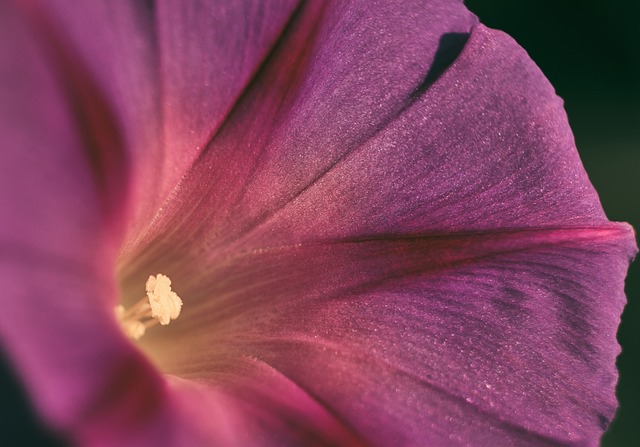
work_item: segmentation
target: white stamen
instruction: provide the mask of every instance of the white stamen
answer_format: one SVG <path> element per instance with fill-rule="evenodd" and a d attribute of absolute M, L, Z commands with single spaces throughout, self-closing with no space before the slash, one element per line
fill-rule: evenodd
<path fill-rule="evenodd" d="M 171 291 L 171 281 L 166 275 L 158 274 L 156 277 L 150 276 L 146 284 L 146 288 L 147 294 L 151 308 L 151 314 L 153 318 L 157 318 L 161 325 L 167 325 L 171 320 L 175 319 L 179 316 L 182 304 L 182 301 L 175 292 Z"/>
<path fill-rule="evenodd" d="M 171 290 L 171 280 L 165 275 L 159 274 L 155 276 L 150 276 L 146 283 L 147 296 L 140 300 L 127 310 L 121 305 L 116 306 L 115 311 L 116 317 L 126 335 L 135 340 L 139 340 L 145 333 L 147 329 L 157 324 L 166 325 L 179 316 L 181 309 L 183 303 L 179 296 Z"/>

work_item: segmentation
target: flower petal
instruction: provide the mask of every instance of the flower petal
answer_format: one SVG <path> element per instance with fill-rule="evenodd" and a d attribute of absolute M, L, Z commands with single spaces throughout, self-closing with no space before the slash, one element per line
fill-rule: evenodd
<path fill-rule="evenodd" d="M 158 216 L 151 231 L 139 241 L 153 250 L 136 260 L 144 264 L 181 245 L 189 251 L 184 241 L 199 240 L 208 251 L 237 249 L 379 234 L 404 234 L 530 227 L 600 224 L 607 222 L 596 195 L 580 162 L 562 105 L 552 87 L 522 49 L 506 35 L 477 25 L 459 56 L 424 92 L 419 87 L 428 75 L 430 64 L 416 65 L 415 60 L 434 60 L 414 49 L 401 51 L 406 42 L 400 40 L 396 54 L 384 47 L 376 50 L 381 55 L 370 67 L 367 56 L 334 57 L 336 48 L 361 55 L 364 51 L 359 37 L 379 28 L 378 22 L 362 20 L 364 31 L 353 32 L 347 19 L 343 29 L 331 22 L 327 12 L 319 27 L 320 43 L 309 45 L 302 34 L 311 27 L 313 19 L 290 31 L 293 37 L 285 38 L 287 60 L 304 60 L 303 73 L 293 74 L 278 70 L 278 56 L 251 94 L 246 96 Z M 437 28 L 419 49 L 434 48 L 447 29 Z M 381 64 L 390 52 L 400 59 L 389 62 L 396 70 Z M 331 66 L 332 61 L 350 61 L 346 68 Z M 287 93 L 292 80 L 295 75 L 296 91 Z M 381 83 L 398 86 L 389 90 L 378 87 Z M 447 9 L 447 17 L 459 17 Z"/>
<path fill-rule="evenodd" d="M 70 53 L 70 59 L 59 61 L 66 66 L 77 63 L 84 65 L 96 86 L 108 101 L 115 122 L 122 132 L 121 150 L 125 151 L 130 170 L 130 179 L 123 178 L 115 172 L 109 172 L 110 178 L 124 183 L 129 180 L 130 230 L 135 232 L 144 227 L 223 120 L 260 66 L 296 7 L 294 0 L 264 3 L 253 1 L 202 1 L 144 2 L 114 1 L 94 1 L 80 6 L 67 0 L 38 1 L 32 0 L 22 5 L 46 40 Z"/>
<path fill-rule="evenodd" d="M 133 213 L 148 215 L 160 199 L 157 172 L 162 170 L 163 154 L 160 120 L 159 91 L 153 12 L 146 9 L 145 2 L 97 1 L 80 6 L 67 0 L 31 1 L 19 3 L 20 12 L 38 38 L 44 53 L 60 77 L 66 95 L 81 105 L 78 120 L 95 115 L 98 104 L 104 111 L 101 116 L 95 117 L 93 125 L 81 122 L 82 131 L 90 135 L 100 133 L 105 123 L 117 131 L 118 138 L 102 149 L 97 165 L 111 189 L 124 190 L 131 199 L 128 204 L 121 199 L 117 206 L 123 214 L 131 208 Z M 123 167 L 105 163 L 106 157 L 117 153 Z"/>
<path fill-rule="evenodd" d="M 123 339 L 112 315 L 117 294 L 112 268 L 117 248 L 114 244 L 121 232 L 120 214 L 115 211 L 113 202 L 105 201 L 106 187 L 93 160 L 116 137 L 114 128 L 104 126 L 104 134 L 87 132 L 93 117 L 83 107 L 85 97 L 68 96 L 66 73 L 43 50 L 42 36 L 32 28 L 33 23 L 15 10 L 9 2 L 0 4 L 0 59 L 4 62 L 0 67 L 0 133 L 3 138 L 3 148 L 0 152 L 2 171 L 0 178 L 0 282 L 3 288 L 0 327 L 3 348 L 11 357 L 15 368 L 43 418 L 56 429 L 71 434 L 96 423 L 118 425 L 123 433 L 130 429 L 122 420 L 130 424 L 139 423 L 152 412 L 148 409 L 162 385 L 144 357 Z M 78 76 L 88 83 L 78 87 L 81 92 L 96 100 L 92 106 L 101 110 L 100 93 L 87 77 Z M 133 389 L 123 393 L 122 371 L 127 373 Z"/>
<path fill-rule="evenodd" d="M 162 105 L 165 146 L 163 179 L 160 185 L 163 191 L 173 187 L 220 126 L 263 62 L 295 10 L 298 2 L 294 0 L 262 1 L 212 1 L 201 0 L 162 2 L 158 4 L 157 19 L 163 101 Z"/>
<path fill-rule="evenodd" d="M 374 444 L 501 445 L 595 444 L 615 410 L 615 332 L 624 300 L 621 284 L 635 246 L 629 228 L 608 223 L 578 157 L 561 103 L 540 71 L 508 36 L 476 25 L 455 61 L 436 75 L 429 75 L 435 46 L 424 44 L 403 53 L 418 27 L 405 24 L 397 49 L 386 33 L 371 69 L 366 38 L 379 23 L 348 12 L 340 22 L 329 9 L 320 19 L 302 14 L 300 27 L 292 26 L 273 57 L 221 129 L 141 241 L 152 243 L 122 270 L 125 287 L 147 274 L 141 269 L 166 271 L 181 288 L 186 312 L 165 335 L 151 336 L 143 343 L 163 370 L 206 382 L 224 358 L 255 358 L 268 364 L 307 391 L 357 433 Z M 470 15 L 452 28 L 459 34 L 473 26 Z M 290 74 L 278 71 L 279 54 L 295 68 Z M 442 43 L 447 26 L 426 38 Z M 307 34 L 315 23 L 320 39 Z M 375 17 L 380 10 L 355 11 Z M 385 65 L 391 53 L 396 71 Z M 385 75 L 402 72 L 392 83 Z"/>
<path fill-rule="evenodd" d="M 245 231 L 243 244 L 266 244 L 286 239 L 287 243 L 370 235 L 473 231 L 502 228 L 517 228 L 601 224 L 607 221 L 596 194 L 581 164 L 561 101 L 545 78 L 520 47 L 505 34 L 478 25 L 472 32 L 462 53 L 437 82 L 386 126 L 358 147 L 349 149 L 338 162 L 317 173 L 312 182 L 277 204 L 255 204 L 256 197 L 265 196 L 266 184 L 249 191 L 237 209 L 258 209 L 262 212 Z M 265 178 L 275 178 L 275 172 L 266 172 Z"/>
<path fill-rule="evenodd" d="M 227 387 L 230 379 L 247 373 L 236 366 L 249 357 L 269 365 L 312 396 L 321 407 L 328 408 L 341 424 L 371 445 L 595 445 L 617 408 L 614 392 L 616 379 L 615 358 L 620 350 L 614 338 L 624 302 L 623 281 L 630 257 L 635 253 L 629 228 L 618 223 L 597 228 L 538 230 L 327 243 L 252 252 L 222 263 L 209 273 L 209 288 L 186 291 L 194 299 L 170 334 L 150 334 L 145 344 L 163 370 L 216 387 Z M 235 395 L 260 397 L 255 388 L 265 393 L 273 386 L 272 380 L 246 380 L 250 384 L 232 390 Z"/>
<path fill-rule="evenodd" d="M 225 244 L 291 200 L 316 181 L 319 176 L 395 118 L 411 101 L 435 67 L 441 65 L 438 48 L 448 57 L 458 49 L 461 40 L 477 20 L 459 1 L 438 0 L 425 2 L 404 2 L 400 5 L 389 5 L 384 2 L 337 2 L 321 8 L 318 2 L 309 2 L 302 6 L 247 91 L 239 100 L 202 155 L 158 214 L 149 233 L 137 236 L 137 245 L 161 247 L 163 243 L 152 239 L 165 228 L 170 232 L 178 226 L 189 231 L 182 238 L 201 237 L 196 232 L 216 233 L 215 245 Z M 122 262 L 138 257 L 137 251 Z M 455 46 L 447 36 L 455 36 Z M 191 222 L 183 227 L 177 223 Z"/>
<path fill-rule="evenodd" d="M 194 424 L 203 429 L 199 433 L 201 445 L 242 446 L 284 446 L 319 445 L 363 446 L 362 440 L 342 423 L 332 412 L 317 401 L 298 385 L 268 365 L 254 358 L 244 357 L 235 357 L 228 363 L 221 361 L 207 373 L 200 376 L 197 381 L 168 377 L 181 408 Z M 193 436 L 186 427 L 182 427 L 186 436 Z M 195 444 L 184 443 L 185 447 Z"/>

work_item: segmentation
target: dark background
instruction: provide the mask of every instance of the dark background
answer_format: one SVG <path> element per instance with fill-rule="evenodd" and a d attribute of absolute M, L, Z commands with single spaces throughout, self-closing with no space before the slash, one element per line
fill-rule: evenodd
<path fill-rule="evenodd" d="M 592 182 L 599 193 L 604 209 L 611 220 L 628 222 L 640 230 L 640 0 L 465 0 L 466 4 L 487 26 L 505 31 L 517 40 L 544 72 L 563 99 L 582 160 Z M 640 260 L 631 266 L 626 286 L 628 301 L 618 335 L 623 351 L 618 360 L 620 375 L 618 394 L 620 405 L 617 416 L 603 440 L 603 447 L 640 447 Z"/>
<path fill-rule="evenodd" d="M 640 229 L 640 103 L 640 0 L 467 0 L 466 4 L 488 26 L 505 31 L 515 38 L 529 53 L 552 82 L 565 104 L 583 162 L 611 220 L 626 221 Z M 620 376 L 618 391 L 620 406 L 617 416 L 603 440 L 603 447 L 640 446 L 640 262 L 632 265 L 627 283 L 628 305 L 624 313 L 618 337 L 623 349 L 618 361 Z M 31 411 L 24 403 L 18 387 L 10 376 L 6 364 L 0 358 L 0 444 L 10 446 L 49 446 L 58 445 L 36 426 Z"/>

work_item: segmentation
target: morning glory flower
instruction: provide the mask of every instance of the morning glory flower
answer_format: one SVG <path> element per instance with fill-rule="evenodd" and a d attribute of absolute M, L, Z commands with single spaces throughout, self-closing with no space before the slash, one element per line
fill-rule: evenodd
<path fill-rule="evenodd" d="M 186 446 L 353 445 L 392 446 L 595 445 L 616 411 L 616 330 L 624 303 L 623 280 L 636 248 L 631 227 L 608 221 L 580 162 L 560 99 L 527 54 L 507 35 L 484 27 L 458 0 L 309 2 L 193 1 L 97 1 L 8 1 L 0 5 L 2 175 L 0 179 L 2 311 L 0 315 L 0 340 L 44 422 L 78 445 Z"/>

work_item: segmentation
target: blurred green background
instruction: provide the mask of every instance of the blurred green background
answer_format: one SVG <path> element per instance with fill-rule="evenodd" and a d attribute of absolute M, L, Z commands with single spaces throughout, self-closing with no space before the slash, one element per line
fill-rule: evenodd
<path fill-rule="evenodd" d="M 466 4 L 487 26 L 505 31 L 517 40 L 541 68 L 563 99 L 584 165 L 600 196 L 604 208 L 610 220 L 627 221 L 640 230 L 640 0 L 523 0 L 465 0 Z M 617 415 L 601 444 L 605 447 L 640 447 L 640 261 L 631 266 L 626 286 L 628 301 L 618 336 L 623 351 L 618 360 L 620 375 L 618 394 L 620 405 Z"/>
<path fill-rule="evenodd" d="M 490 27 L 506 31 L 520 43 L 543 70 L 564 101 L 584 165 L 600 195 L 604 207 L 610 219 L 629 222 L 640 229 L 640 98 L 640 0 L 523 0 L 466 0 L 466 5 Z M 623 350 L 618 362 L 620 373 L 618 392 L 620 407 L 616 418 L 603 440 L 603 447 L 640 447 L 640 262 L 632 265 L 627 282 L 628 305 L 623 316 L 619 337 Z M 9 439 L 12 446 L 53 446 L 59 444 L 37 428 L 34 419 L 4 361 L 0 357 L 0 441 Z"/>

